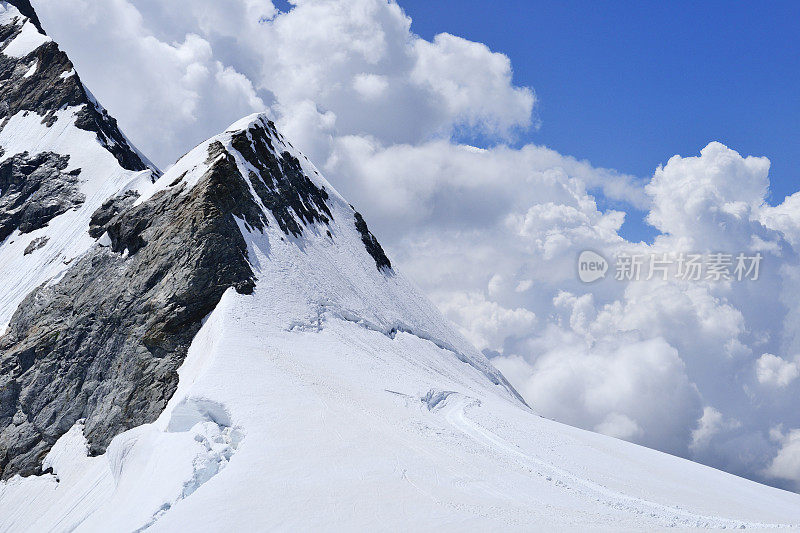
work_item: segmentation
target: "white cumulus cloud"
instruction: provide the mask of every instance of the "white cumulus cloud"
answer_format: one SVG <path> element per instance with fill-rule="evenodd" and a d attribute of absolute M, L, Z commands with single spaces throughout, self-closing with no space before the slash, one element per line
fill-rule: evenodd
<path fill-rule="evenodd" d="M 766 354 L 762 355 L 757 361 L 756 366 L 757 380 L 762 384 L 783 388 L 793 382 L 800 374 L 800 369 L 796 363 L 785 360 L 772 354 Z"/>
<path fill-rule="evenodd" d="M 779 451 L 765 470 L 764 474 L 769 477 L 779 479 L 789 480 L 795 483 L 795 486 L 800 486 L 798 482 L 800 479 L 800 429 L 794 429 L 784 434 L 779 425 L 770 432 L 772 439 L 780 445 Z"/>

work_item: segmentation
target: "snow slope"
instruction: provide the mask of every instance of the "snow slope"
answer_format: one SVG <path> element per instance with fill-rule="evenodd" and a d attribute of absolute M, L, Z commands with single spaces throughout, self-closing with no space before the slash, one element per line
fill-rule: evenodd
<path fill-rule="evenodd" d="M 43 282 L 55 278 L 66 269 L 69 264 L 96 242 L 87 233 L 91 215 L 106 199 L 140 183 L 150 181 L 153 170 L 135 171 L 124 169 L 109 149 L 100 142 L 98 132 L 75 126 L 79 113 L 87 106 L 93 105 L 103 114 L 103 109 L 87 92 L 84 101 L 66 108 L 24 109 L 5 119 L 0 118 L 0 164 L 24 152 L 32 156 L 48 152 L 69 157 L 69 163 L 64 172 L 79 171 L 79 191 L 85 198 L 82 205 L 52 219 L 47 226 L 27 233 L 16 230 L 0 243 L 0 334 L 4 331 L 13 313 L 24 297 Z M 15 59 L 27 71 L 23 77 L 30 78 L 41 67 L 37 58 L 37 52 L 41 47 L 52 44 L 51 39 L 41 33 L 30 20 L 22 16 L 16 8 L 5 2 L 0 2 L 0 27 L 18 26 L 19 31 L 6 42 L 0 42 L 0 55 Z M 64 85 L 81 83 L 72 69 L 63 73 L 58 84 Z M 13 83 L 12 79 L 0 81 L 0 99 Z M 37 239 L 45 245 L 25 255 L 25 250 Z M 48 125 L 40 112 L 53 112 L 54 122 Z M 50 85 L 50 80 L 42 79 L 41 84 L 47 83 L 50 91 L 57 92 L 60 88 Z M 115 142 L 106 138 L 106 144 Z"/>
<path fill-rule="evenodd" d="M 273 217 L 263 233 L 239 221 L 257 283 L 252 296 L 228 290 L 198 333 L 181 368 L 178 389 L 157 421 L 118 435 L 103 456 L 88 457 L 80 423 L 60 439 L 44 461 L 54 474 L 14 479 L 0 486 L 0 531 L 72 531 L 433 530 L 637 530 L 729 528 L 766 529 L 800 527 L 800 495 L 780 491 L 665 454 L 540 418 L 526 406 L 480 353 L 468 344 L 400 273 L 377 268 L 356 228 L 354 210 L 285 139 L 275 134 L 276 150 L 294 153 L 316 185 L 328 191 L 331 223 L 309 225 L 300 237 L 287 236 Z M 232 133 L 268 125 L 264 117 L 252 116 L 189 153 L 154 185 L 140 184 L 141 202 L 182 180 L 192 186 L 203 178 L 210 143 L 220 141 L 233 156 L 243 177 L 255 169 L 230 144 Z"/>

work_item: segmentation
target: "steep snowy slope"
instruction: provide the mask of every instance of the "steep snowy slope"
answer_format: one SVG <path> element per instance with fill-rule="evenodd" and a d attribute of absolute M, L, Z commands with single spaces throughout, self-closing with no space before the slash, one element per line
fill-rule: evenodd
<path fill-rule="evenodd" d="M 87 250 L 95 241 L 86 233 L 90 217 L 103 201 L 141 180 L 149 181 L 153 174 L 150 164 L 130 145 L 113 120 L 84 87 L 68 58 L 44 32 L 27 0 L 0 1 L 0 288 L 0 333 L 4 330 L 12 314 L 25 295 L 43 282 L 59 274 L 75 258 Z"/>
<path fill-rule="evenodd" d="M 161 219 L 157 238 L 136 213 L 177 213 L 196 208 L 199 193 L 237 197 L 229 207 L 237 230 L 228 237 L 242 247 L 249 272 L 236 271 L 193 337 L 180 365 L 178 386 L 155 421 L 119 433 L 100 456 L 87 457 L 94 434 L 82 419 L 58 439 L 42 464 L 54 474 L 12 479 L 0 486 L 0 531 L 71 531 L 331 529 L 567 529 L 762 528 L 800 526 L 800 497 L 654 451 L 538 418 L 486 361 L 444 321 L 438 312 L 394 269 L 360 217 L 264 117 L 248 117 L 189 153 L 154 185 L 141 185 L 138 198 L 126 197 L 111 216 L 96 216 L 93 231 L 107 231 L 100 243 L 71 268 L 81 272 L 82 262 L 107 268 L 100 258 L 116 256 L 112 272 L 126 277 L 134 270 L 137 256 L 156 246 L 168 257 L 171 246 L 192 246 L 164 236 L 180 228 Z M 171 288 L 187 266 L 161 273 Z M 80 293 L 67 274 L 55 288 Z M 52 292 L 44 291 L 38 298 L 51 302 Z M 220 262 L 235 262 L 234 255 L 218 257 Z"/>

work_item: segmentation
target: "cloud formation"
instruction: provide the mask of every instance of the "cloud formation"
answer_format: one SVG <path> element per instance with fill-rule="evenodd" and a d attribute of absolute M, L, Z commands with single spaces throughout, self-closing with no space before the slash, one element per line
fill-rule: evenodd
<path fill-rule="evenodd" d="M 797 489 L 799 479 L 790 466 L 797 448 L 792 431 L 800 425 L 800 418 L 787 400 L 798 393 L 797 337 L 797 254 L 790 243 L 797 242 L 793 225 L 775 213 L 792 213 L 790 205 L 767 206 L 769 160 L 743 156 L 714 141 L 694 157 L 672 157 L 665 166 L 657 168 L 645 190 L 652 202 L 648 220 L 662 232 L 651 245 L 597 240 L 590 247 L 611 257 L 620 252 L 677 256 L 686 252 L 763 255 L 758 281 L 656 280 L 623 283 L 609 279 L 595 286 L 558 293 L 559 284 L 544 285 L 534 299 L 548 292 L 555 294 L 552 310 L 538 314 L 551 317 L 541 333 L 533 333 L 526 342 L 504 347 L 496 363 L 533 403 L 561 420 L 676 453 L 740 474 Z M 772 429 L 780 423 L 794 429 L 777 439 Z M 620 404 L 604 404 L 602 392 L 611 383 L 611 398 Z M 560 221 L 575 219 L 564 209 Z M 636 356 L 626 359 L 626 350 L 636 350 Z M 586 244 L 582 243 L 570 253 L 577 254 Z M 537 216 L 540 225 L 550 217 Z"/>
<path fill-rule="evenodd" d="M 800 374 L 800 370 L 796 362 L 790 362 L 771 354 L 763 354 L 757 361 L 756 367 L 757 377 L 759 383 L 775 387 L 782 388 L 787 386 L 795 380 Z"/>
<path fill-rule="evenodd" d="M 488 134 L 508 138 L 514 129 L 530 126 L 535 97 L 531 89 L 513 86 L 510 60 L 481 44 L 443 33 L 430 42 L 410 32 L 411 22 L 395 2 L 314 0 L 298 1 L 289 13 L 279 13 L 269 1 L 191 2 L 145 0 L 65 3 L 54 0 L 41 0 L 37 5 L 45 25 L 61 41 L 81 68 L 82 76 L 130 132 L 135 142 L 161 165 L 170 164 L 180 143 L 201 141 L 208 132 L 224 128 L 234 117 L 270 108 L 289 138 L 332 137 L 357 134 L 385 143 L 414 143 L 440 135 L 447 137 L 456 127 L 466 127 Z M 309 157 L 324 162 L 330 147 L 314 141 L 306 147 Z M 166 146 L 162 139 L 166 135 L 172 139 Z"/>
<path fill-rule="evenodd" d="M 746 156 L 713 141 L 694 156 L 674 156 L 644 181 L 535 145 L 512 148 L 517 132 L 536 126 L 534 89 L 515 85 L 510 59 L 484 45 L 445 33 L 428 41 L 413 34 L 411 21 L 393 0 L 298 0 L 284 13 L 267 0 L 212 1 L 110 0 L 105 2 L 41 0 L 34 2 L 48 31 L 68 50 L 84 80 L 142 150 L 163 167 L 244 114 L 268 109 L 286 134 L 366 216 L 399 267 L 420 284 L 467 336 L 486 353 L 542 415 L 674 453 L 743 475 L 800 490 L 800 414 L 791 407 L 800 390 L 800 272 L 796 248 L 800 243 L 800 192 L 776 207 L 767 204 L 769 160 Z M 576 277 L 576 258 L 585 249 L 613 258 L 618 253 L 761 253 L 764 259 L 758 282 L 614 281 L 613 274 L 590 286 Z M 660 233 L 652 244 L 628 242 L 619 235 L 626 213 L 598 207 L 610 202 L 648 212 L 647 219 Z M 453 141 L 456 137 L 485 139 L 481 149 Z"/>

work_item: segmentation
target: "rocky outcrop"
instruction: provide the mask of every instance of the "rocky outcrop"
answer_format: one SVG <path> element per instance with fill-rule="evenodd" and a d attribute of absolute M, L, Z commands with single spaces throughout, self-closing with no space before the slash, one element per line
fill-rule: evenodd
<path fill-rule="evenodd" d="M 27 256 L 44 247 L 49 241 L 49 237 L 45 236 L 41 236 L 43 237 L 38 237 L 31 241 L 25 249 L 23 254 Z"/>
<path fill-rule="evenodd" d="M 272 121 L 265 124 L 256 124 L 232 136 L 232 147 L 256 169 L 257 173 L 251 171 L 248 176 L 262 204 L 272 213 L 282 231 L 288 235 L 301 236 L 304 225 L 315 223 L 328 223 L 332 215 L 326 203 L 329 194 L 323 189 L 316 186 L 305 174 L 297 158 L 285 151 L 276 157 L 276 150 L 271 138 L 279 136 Z"/>
<path fill-rule="evenodd" d="M 278 155 L 273 139 L 278 139 L 280 135 L 271 121 L 256 122 L 249 128 L 232 136 L 232 147 L 258 171 L 249 173 L 249 179 L 262 204 L 272 213 L 284 233 L 298 237 L 302 234 L 304 226 L 316 223 L 328 224 L 333 216 L 326 202 L 330 196 L 324 188 L 317 187 L 305 173 L 299 160 L 285 150 Z M 354 212 L 356 229 L 360 234 L 367 251 L 374 259 L 379 270 L 391 270 L 392 266 L 382 247 L 368 228 L 366 223 L 360 213 Z M 260 223 L 253 226 L 261 228 Z"/>
<path fill-rule="evenodd" d="M 375 262 L 378 269 L 390 271 L 392 267 L 390 260 L 386 255 L 381 245 L 375 237 L 370 231 L 365 221 L 360 213 L 355 212 L 355 226 L 361 237 L 367 251 L 371 255 Z"/>
<path fill-rule="evenodd" d="M 79 191 L 79 169 L 64 173 L 68 165 L 69 157 L 49 152 L 41 153 L 32 157 L 26 152 L 10 158 L 0 163 L 0 242 L 7 238 L 16 228 L 22 233 L 27 233 L 43 227 L 55 217 L 83 203 L 85 198 Z"/>
<path fill-rule="evenodd" d="M 40 32 L 44 33 L 41 23 L 36 13 L 29 0 L 7 0 L 9 4 L 15 7 L 19 10 L 21 14 L 31 20 L 31 21 Z"/>
<path fill-rule="evenodd" d="M 242 293 L 252 292 L 255 283 L 246 255 L 246 246 L 235 217 L 257 224 L 259 210 L 232 156 L 217 142 L 209 152 L 209 169 L 190 191 L 182 182 L 135 206 L 130 194 L 107 203 L 95 215 L 91 230 L 94 235 L 107 234 L 106 247 L 98 245 L 73 265 L 58 283 L 40 288 L 27 297 L 12 318 L 8 333 L 0 339 L 0 478 L 40 473 L 42 460 L 56 440 L 81 419 L 86 419 L 85 432 L 92 454 L 102 453 L 114 436 L 130 428 L 152 421 L 162 412 L 178 383 L 177 371 L 204 317 L 214 309 L 224 292 L 231 287 Z"/>

